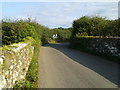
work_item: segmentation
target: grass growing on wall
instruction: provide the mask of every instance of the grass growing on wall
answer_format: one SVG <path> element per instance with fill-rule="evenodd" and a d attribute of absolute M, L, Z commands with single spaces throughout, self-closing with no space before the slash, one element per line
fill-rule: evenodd
<path fill-rule="evenodd" d="M 37 78 L 38 68 L 38 56 L 40 45 L 41 44 L 36 42 L 35 45 L 35 47 L 33 57 L 28 70 L 26 77 L 26 82 L 23 86 L 23 88 L 37 88 L 37 84 L 38 76 Z"/>
<path fill-rule="evenodd" d="M 26 77 L 24 80 L 17 81 L 14 87 L 15 88 L 23 88 L 21 89 L 30 88 L 32 89 L 33 88 L 37 88 L 37 83 L 38 77 L 37 73 L 38 75 L 38 55 L 41 44 L 42 43 L 38 40 L 40 39 L 35 40 L 30 37 L 26 38 L 29 39 L 25 41 L 28 42 L 30 41 L 28 40 L 32 41 L 32 45 L 34 46 L 34 51 L 33 55 L 29 68 L 27 72 Z"/>

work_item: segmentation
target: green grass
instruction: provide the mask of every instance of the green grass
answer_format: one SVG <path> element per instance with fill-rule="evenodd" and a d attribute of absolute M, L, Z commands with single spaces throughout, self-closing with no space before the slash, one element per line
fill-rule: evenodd
<path fill-rule="evenodd" d="M 23 80 L 17 81 L 14 87 L 15 88 L 21 88 L 23 89 L 30 88 L 28 89 L 37 88 L 37 84 L 38 80 L 37 82 L 38 78 L 38 55 L 40 47 L 40 44 L 37 40 L 34 44 L 34 52 L 29 68 L 27 74 L 26 73 L 26 78 Z"/>
<path fill-rule="evenodd" d="M 28 82 L 24 85 L 22 86 L 25 88 L 37 88 L 38 72 L 38 56 L 39 52 L 40 44 L 36 42 L 34 46 L 35 46 L 34 54 L 31 62 L 26 76 L 26 82 Z"/>

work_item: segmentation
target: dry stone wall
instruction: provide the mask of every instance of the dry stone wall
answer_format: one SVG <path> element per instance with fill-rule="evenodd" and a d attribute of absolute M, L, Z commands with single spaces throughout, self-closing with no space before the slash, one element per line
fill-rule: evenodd
<path fill-rule="evenodd" d="M 5 50 L 3 51 L 1 56 L 0 57 L 0 89 L 5 88 L 12 88 L 14 85 L 16 81 L 24 79 L 26 75 L 26 73 L 30 64 L 33 54 L 34 48 L 30 43 L 20 43 L 16 44 L 10 45 L 8 50 Z"/>
<path fill-rule="evenodd" d="M 71 47 L 82 50 L 87 50 L 85 49 L 98 52 L 104 54 L 111 56 L 115 56 L 119 58 L 120 58 L 120 38 L 90 38 L 80 37 L 82 38 L 74 39 L 72 40 Z"/>

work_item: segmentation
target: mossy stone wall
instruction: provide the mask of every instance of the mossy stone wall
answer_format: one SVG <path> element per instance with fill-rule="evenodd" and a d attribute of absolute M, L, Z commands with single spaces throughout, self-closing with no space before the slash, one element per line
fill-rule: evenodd
<path fill-rule="evenodd" d="M 0 57 L 0 89 L 5 88 L 12 88 L 14 85 L 16 81 L 24 79 L 26 75 L 26 73 L 28 69 L 33 55 L 34 49 L 34 47 L 29 43 L 17 43 L 19 44 L 14 44 L 7 47 L 10 49 L 2 51 L 2 55 Z"/>

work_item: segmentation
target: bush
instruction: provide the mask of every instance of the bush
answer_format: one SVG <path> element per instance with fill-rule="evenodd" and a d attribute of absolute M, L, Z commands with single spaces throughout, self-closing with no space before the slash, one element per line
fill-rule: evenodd
<path fill-rule="evenodd" d="M 120 35 L 120 30 L 118 26 L 119 26 L 119 23 L 120 19 L 116 20 L 106 20 L 105 18 L 99 17 L 90 17 L 84 16 L 80 18 L 81 19 L 74 20 L 73 25 L 72 38 L 73 38 L 75 37 L 76 39 L 76 35 L 82 35 L 82 33 L 85 37 L 85 35 L 92 36 L 97 36 L 108 37 L 112 37 L 110 36 L 115 37 L 119 37 Z"/>

